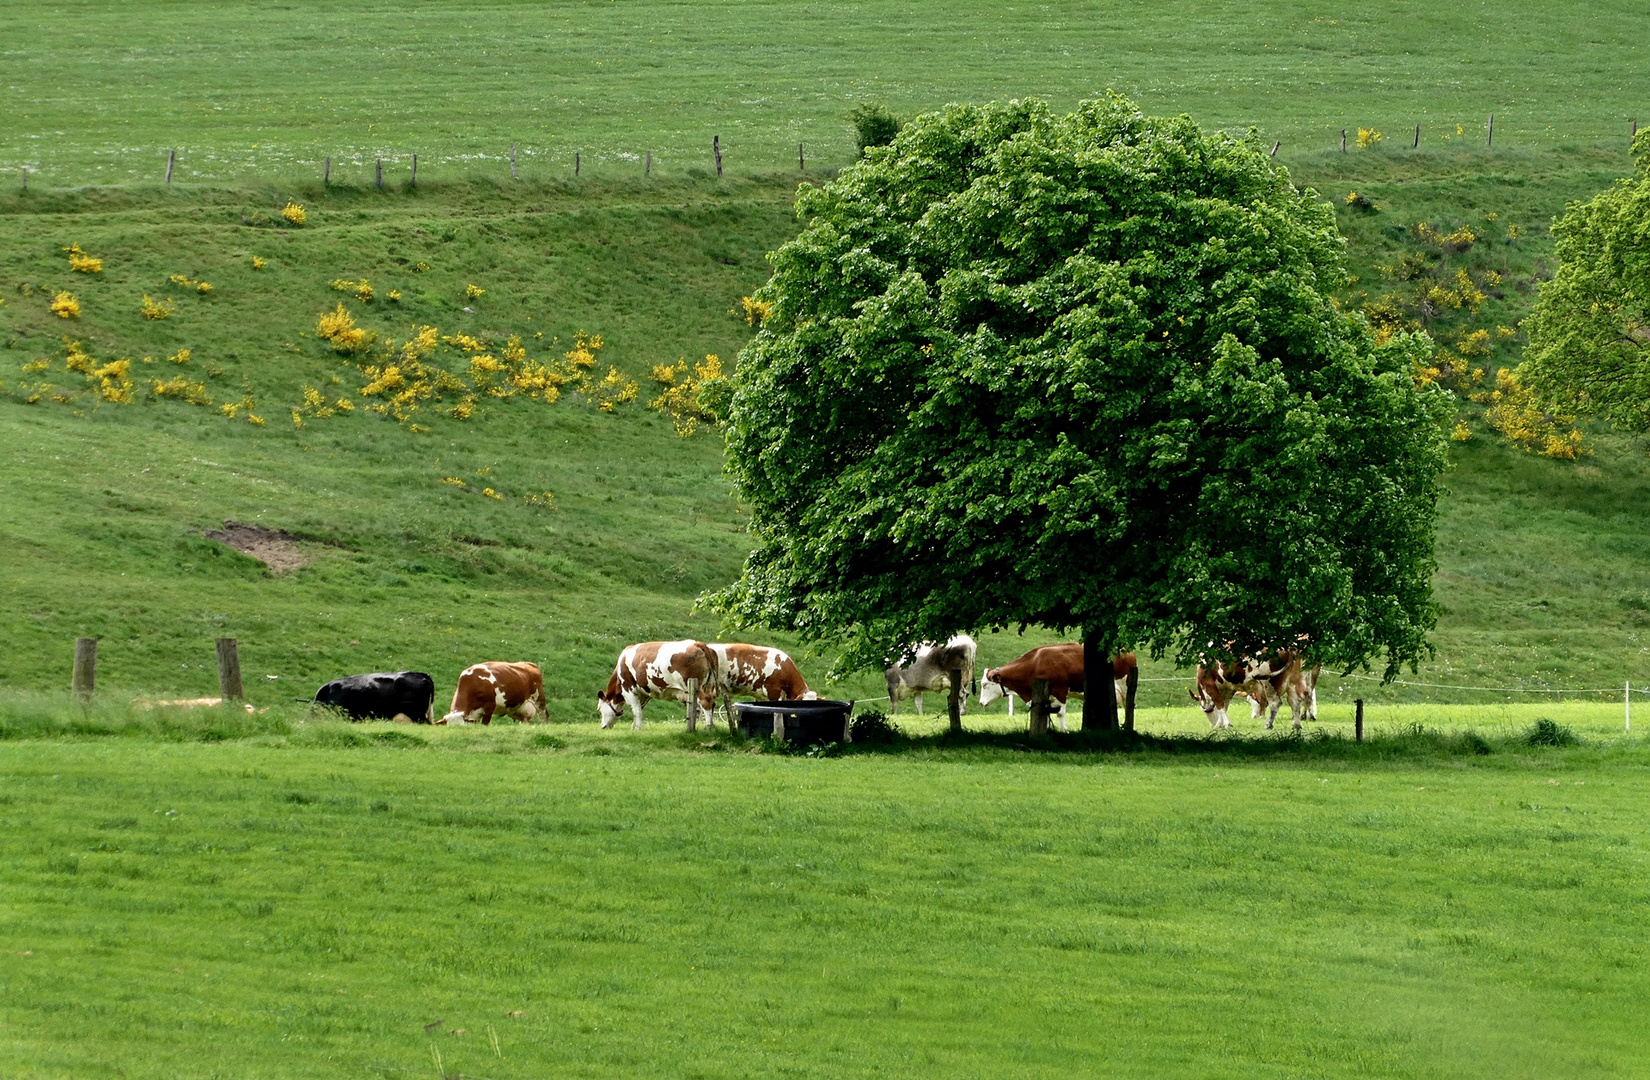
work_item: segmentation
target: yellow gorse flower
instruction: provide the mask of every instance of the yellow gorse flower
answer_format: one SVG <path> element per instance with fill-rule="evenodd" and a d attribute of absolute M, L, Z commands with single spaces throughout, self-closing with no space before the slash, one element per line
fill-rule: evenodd
<path fill-rule="evenodd" d="M 145 293 L 142 298 L 141 315 L 148 320 L 162 320 L 171 316 L 174 311 L 174 303 L 169 297 L 158 303 Z"/>
<path fill-rule="evenodd" d="M 76 243 L 72 243 L 69 247 L 62 249 L 67 253 L 71 271 L 89 274 L 100 274 L 103 269 L 103 261 L 99 258 L 90 256 Z"/>
<path fill-rule="evenodd" d="M 77 298 L 67 291 L 61 291 L 56 293 L 50 304 L 51 312 L 64 319 L 77 318 L 81 313 L 81 308 Z"/>
<path fill-rule="evenodd" d="M 289 200 L 281 211 L 281 217 L 293 226 L 303 226 L 307 218 L 306 212 L 303 205 Z"/>

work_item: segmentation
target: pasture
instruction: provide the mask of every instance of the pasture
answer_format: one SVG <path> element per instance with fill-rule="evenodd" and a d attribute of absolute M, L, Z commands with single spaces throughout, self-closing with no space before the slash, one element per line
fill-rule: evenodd
<path fill-rule="evenodd" d="M 1179 671 L 1146 662 L 1137 739 L 1026 738 L 1024 710 L 975 709 L 951 738 L 937 694 L 893 743 L 808 756 L 681 725 L 681 707 L 655 702 L 643 732 L 596 729 L 594 696 L 625 642 L 720 632 L 693 598 L 735 576 L 750 544 L 713 429 L 684 437 L 655 409 L 654 367 L 716 354 L 729 365 L 753 329 L 737 312 L 795 226 L 798 142 L 814 180 L 851 160 L 850 107 L 877 99 L 907 113 L 953 101 L 1036 94 L 1061 107 L 1109 86 L 1212 127 L 1256 127 L 1301 182 L 1332 202 L 1348 242 L 1349 307 L 1468 275 L 1481 299 L 1428 317 L 1440 345 L 1485 340 L 1476 365 L 1516 366 L 1523 319 L 1553 267 L 1548 221 L 1629 170 L 1625 139 L 1642 81 L 1641 11 L 1628 3 L 1322 11 L 1297 5 L 1042 5 L 930 11 L 892 4 L 487 4 L 74 6 L 0 11 L 8 123 L 0 144 L 0 881 L 0 1076 L 783 1076 L 1610 1077 L 1643 1071 L 1646 745 L 1622 726 L 1622 680 L 1650 681 L 1650 471 L 1642 438 L 1589 429 L 1589 456 L 1554 462 L 1507 444 L 1466 397 L 1439 519 L 1436 657 L 1402 685 L 1324 675 L 1320 725 L 1265 735 L 1239 706 L 1233 733 L 1211 737 Z M 551 724 L 455 730 L 329 721 L 294 702 L 337 674 L 406 667 L 433 673 L 440 712 L 461 667 L 488 658 L 542 663 Z M 426 360 L 469 388 L 397 418 L 363 354 L 342 355 L 318 332 L 339 304 L 360 330 L 400 349 L 431 325 L 444 343 Z M 251 711 L 144 709 L 133 700 L 215 694 L 212 638 L 238 637 Z M 557 401 L 489 394 L 475 359 L 519 348 L 526 361 L 571 375 Z M 883 692 L 880 673 L 826 680 L 833 653 L 753 630 L 732 635 L 789 647 L 817 690 L 865 702 Z M 232 520 L 282 532 L 287 563 L 273 568 L 207 535 Z M 101 637 L 97 700 L 83 708 L 65 697 L 73 638 Z M 1038 627 L 981 636 L 981 662 L 995 665 L 1058 635 Z M 1544 718 L 1579 741 L 1531 745 Z M 1368 742 L 1352 742 L 1353 699 L 1365 698 Z M 1385 136 L 1337 153 L 1342 127 Z M 710 135 L 720 134 L 728 173 L 711 171 Z M 1420 226 L 1474 240 L 1442 250 Z M 77 273 L 66 248 L 103 262 Z"/>
<path fill-rule="evenodd" d="M 161 180 L 170 148 L 178 148 L 182 180 L 314 180 L 332 155 L 336 179 L 364 184 L 381 156 L 391 180 L 404 179 L 417 152 L 422 179 L 506 177 L 512 143 L 523 180 L 570 176 L 575 151 L 594 174 L 639 176 L 651 151 L 656 175 L 711 170 L 711 136 L 720 135 L 728 169 L 740 174 L 796 166 L 798 142 L 818 166 L 841 166 L 854 150 L 845 114 L 856 103 L 880 99 L 906 115 L 958 101 L 1041 95 L 1062 108 L 1111 87 L 1130 94 L 1152 113 L 1190 112 L 1207 127 L 1257 127 L 1290 160 L 1338 145 L 1340 129 L 1378 128 L 1394 146 L 1419 122 L 1428 152 L 1485 143 L 1486 116 L 1495 113 L 1498 144 L 1527 149 L 1624 147 L 1631 120 L 1644 119 L 1642 10 L 1625 0 L 1575 6 L 1520 2 L 1457 9 L 1410 2 L 1334 10 L 1283 0 L 1244 5 L 1122 3 L 952 5 L 944 11 L 882 0 L 827 4 L 606 2 L 378 5 L 356 2 L 277 5 L 162 3 L 135 20 L 124 5 L 98 2 L 57 9 L 14 4 L 0 14 L 8 76 L 1 91 L 10 120 L 0 139 L 0 176 L 26 167 L 52 186 Z"/>
<path fill-rule="evenodd" d="M 719 734 L 596 732 L 594 725 L 450 730 L 340 724 L 267 714 L 250 728 L 231 718 L 204 744 L 198 718 L 177 717 L 168 737 L 82 737 L 7 742 L 0 774 L 5 920 L 0 926 L 0 979 L 6 988 L 0 1070 L 9 1076 L 174 1075 L 791 1076 L 1629 1076 L 1645 1052 L 1635 1004 L 1646 992 L 1638 918 L 1646 894 L 1644 748 L 1634 739 L 1552 750 L 1497 736 L 1482 745 L 1388 732 L 1363 745 L 1313 738 L 1294 750 L 1238 739 L 1135 752 L 1026 754 L 1007 745 L 923 743 L 829 759 L 767 756 Z"/>

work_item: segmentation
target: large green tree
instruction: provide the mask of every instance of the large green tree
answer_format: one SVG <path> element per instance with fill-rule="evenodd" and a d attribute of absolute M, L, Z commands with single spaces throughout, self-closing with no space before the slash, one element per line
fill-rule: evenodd
<path fill-rule="evenodd" d="M 1431 351 L 1424 336 L 1377 342 L 1364 320 L 1335 306 L 1344 249 L 1331 209 L 1264 154 L 1253 136 L 1202 132 L 1190 118 L 1151 118 L 1115 94 L 1059 117 L 1037 100 L 953 107 L 914 119 L 893 141 L 798 200 L 804 231 L 772 256 L 771 313 L 739 359 L 725 425 L 730 470 L 758 541 L 739 581 L 709 600 L 738 624 L 781 628 L 844 644 L 842 669 L 880 664 L 911 642 L 1025 623 L 1081 630 L 1091 658 L 1117 647 L 1146 648 L 1184 663 L 1230 642 L 1237 652 L 1309 638 L 1319 660 L 1349 667 L 1381 654 L 1390 672 L 1422 655 L 1435 612 L 1430 597 L 1437 477 L 1446 460 L 1447 394 L 1417 387 L 1410 372 Z"/>
<path fill-rule="evenodd" d="M 1600 416 L 1629 429 L 1650 430 L 1650 134 L 1648 130 L 1634 143 L 1638 174 L 1585 202 L 1572 204 L 1553 228 L 1559 265 L 1553 280 L 1543 285 L 1535 312 L 1526 322 L 1530 340 L 1519 374 L 1538 396 L 1562 410 Z"/>

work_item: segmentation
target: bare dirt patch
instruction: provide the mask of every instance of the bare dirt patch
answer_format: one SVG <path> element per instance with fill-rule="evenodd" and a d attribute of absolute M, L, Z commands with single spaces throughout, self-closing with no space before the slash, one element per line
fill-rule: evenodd
<path fill-rule="evenodd" d="M 278 574 L 295 571 L 313 560 L 301 547 L 298 539 L 284 530 L 273 530 L 226 519 L 223 529 L 207 531 L 203 535 L 208 538 L 225 544 L 248 556 L 264 563 L 274 573 Z"/>

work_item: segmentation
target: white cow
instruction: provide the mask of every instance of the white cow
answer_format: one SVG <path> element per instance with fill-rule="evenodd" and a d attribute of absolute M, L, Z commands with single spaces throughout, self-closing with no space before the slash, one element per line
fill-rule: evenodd
<path fill-rule="evenodd" d="M 961 712 L 966 714 L 968 687 L 973 681 L 978 645 L 970 635 L 955 635 L 942 645 L 927 642 L 918 647 L 915 657 L 909 665 L 897 664 L 886 669 L 885 674 L 891 705 L 891 711 L 897 713 L 897 703 L 907 697 L 915 697 L 917 715 L 923 715 L 923 692 L 951 691 L 950 671 L 958 669 L 962 670 Z"/>

